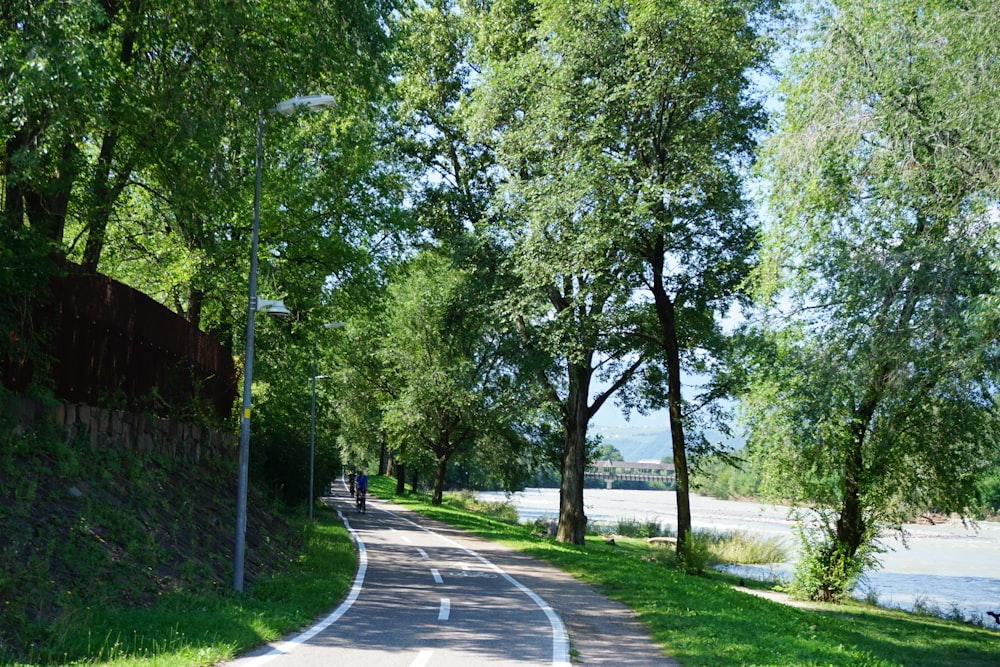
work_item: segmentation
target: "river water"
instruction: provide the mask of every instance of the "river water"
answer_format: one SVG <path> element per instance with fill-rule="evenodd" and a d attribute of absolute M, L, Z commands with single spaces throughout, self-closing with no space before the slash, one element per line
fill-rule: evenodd
<path fill-rule="evenodd" d="M 984 613 L 988 610 L 1000 611 L 1000 524 L 989 522 L 968 526 L 954 520 L 934 525 L 905 525 L 906 545 L 893 535 L 881 540 L 887 551 L 880 555 L 881 569 L 868 573 L 855 592 L 859 598 L 874 597 L 880 605 L 911 610 L 920 607 L 946 614 L 960 612 L 964 618 L 983 621 L 989 628 L 994 621 Z M 692 523 L 695 530 L 740 531 L 755 535 L 779 538 L 785 543 L 788 553 L 794 556 L 796 545 L 787 507 L 691 496 Z M 590 523 L 613 524 L 619 520 L 654 521 L 666 528 L 676 528 L 676 497 L 673 492 L 593 489 L 585 489 L 585 509 Z M 517 508 L 522 522 L 543 518 L 558 518 L 558 489 L 527 489 L 509 497 L 510 502 Z M 788 562 L 740 569 L 740 574 L 749 578 L 771 579 L 787 577 L 794 564 Z M 484 501 L 502 501 L 508 497 L 502 492 L 483 492 L 478 495 Z"/>

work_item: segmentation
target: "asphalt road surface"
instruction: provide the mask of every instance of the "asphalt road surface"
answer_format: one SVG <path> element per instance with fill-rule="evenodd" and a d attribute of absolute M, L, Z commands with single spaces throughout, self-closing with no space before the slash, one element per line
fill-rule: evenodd
<path fill-rule="evenodd" d="M 417 515 L 390 503 L 369 499 L 367 512 L 359 514 L 345 488 L 337 487 L 337 494 L 324 500 L 337 509 L 355 541 L 359 555 L 359 567 L 352 589 L 344 601 L 301 633 L 263 647 L 229 663 L 229 667 L 315 667 L 331 665 L 354 665 L 366 667 L 505 667 L 530 665 L 563 667 L 573 664 L 627 666 L 676 664 L 653 645 L 627 609 L 596 594 L 592 589 L 559 571 L 526 556 Z"/>

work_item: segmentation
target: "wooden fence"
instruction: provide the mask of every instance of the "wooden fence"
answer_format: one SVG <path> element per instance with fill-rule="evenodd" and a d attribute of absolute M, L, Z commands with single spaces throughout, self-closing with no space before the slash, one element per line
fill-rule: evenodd
<path fill-rule="evenodd" d="M 51 295 L 8 336 L 26 346 L 32 340 L 39 353 L 0 359 L 0 380 L 6 388 L 22 393 L 32 382 L 51 386 L 56 398 L 73 403 L 110 406 L 172 418 L 199 415 L 225 420 L 233 418 L 236 398 L 236 378 L 233 354 L 191 323 L 144 294 L 104 276 L 83 274 L 71 266 L 68 274 L 51 280 Z"/>

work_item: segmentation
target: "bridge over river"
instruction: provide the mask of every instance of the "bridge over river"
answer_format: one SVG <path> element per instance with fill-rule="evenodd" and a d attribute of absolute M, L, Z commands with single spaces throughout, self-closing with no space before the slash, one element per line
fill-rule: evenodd
<path fill-rule="evenodd" d="M 675 481 L 675 468 L 673 464 L 645 461 L 634 462 L 602 460 L 592 462 L 585 472 L 587 478 L 604 480 L 607 489 L 612 489 L 615 481 L 660 482 L 671 486 Z"/>

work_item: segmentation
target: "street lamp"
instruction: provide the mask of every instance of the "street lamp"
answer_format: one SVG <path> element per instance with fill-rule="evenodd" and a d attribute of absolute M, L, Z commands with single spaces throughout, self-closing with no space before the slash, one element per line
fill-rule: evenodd
<path fill-rule="evenodd" d="M 280 317 L 287 317 L 290 313 L 280 301 L 257 300 L 256 289 L 262 162 L 262 138 L 264 119 L 263 112 L 258 112 L 256 134 L 255 185 L 253 209 L 251 255 L 249 279 L 244 381 L 242 402 L 239 453 L 238 490 L 233 582 L 234 591 L 242 591 L 244 579 L 245 540 L 247 517 L 247 504 L 251 392 L 252 380 L 255 313 L 262 311 Z M 325 94 L 287 99 L 267 111 L 289 115 L 300 107 L 316 111 L 334 104 L 336 99 Z"/>
<path fill-rule="evenodd" d="M 317 375 L 317 340 L 318 332 L 314 330 L 313 343 L 313 356 L 311 416 L 310 431 L 309 477 L 308 500 L 308 516 L 311 521 L 313 518 L 314 469 L 315 432 L 316 412 L 316 380 L 327 376 L 321 376 Z M 345 322 L 334 322 L 321 325 L 323 329 L 330 329 L 345 326 Z"/>

